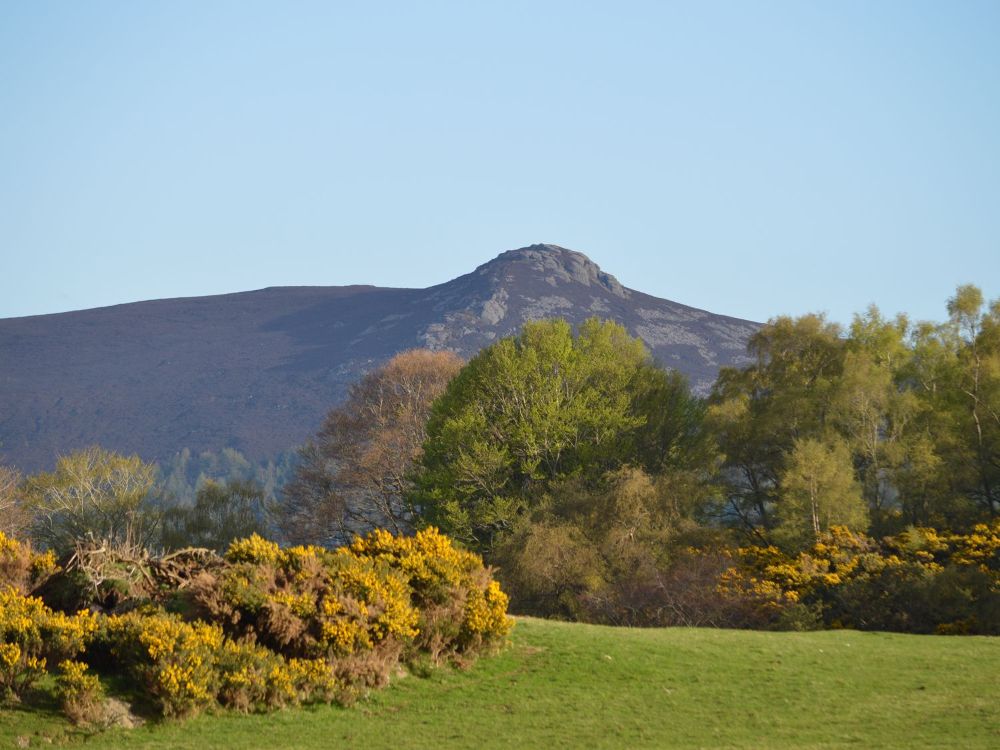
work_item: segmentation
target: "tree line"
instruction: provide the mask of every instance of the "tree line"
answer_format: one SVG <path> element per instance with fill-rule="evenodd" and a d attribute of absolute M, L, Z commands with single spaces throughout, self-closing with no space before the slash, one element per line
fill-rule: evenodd
<path fill-rule="evenodd" d="M 162 545 L 192 542 L 219 548 L 263 524 L 289 542 L 336 547 L 378 527 L 405 534 L 434 525 L 495 565 L 518 610 L 550 615 L 612 621 L 654 622 L 653 611 L 689 612 L 678 619 L 720 621 L 719 579 L 745 549 L 772 550 L 793 562 L 807 556 L 846 528 L 873 541 L 853 545 L 869 554 L 886 539 L 885 555 L 911 530 L 932 528 L 955 539 L 995 523 L 1000 511 L 1000 300 L 987 305 L 979 288 L 959 286 L 942 322 L 912 322 L 902 315 L 888 320 L 873 306 L 844 328 L 818 315 L 773 318 L 749 340 L 750 365 L 723 369 L 707 399 L 694 396 L 682 376 L 655 363 L 642 343 L 616 324 L 591 318 L 575 330 L 562 319 L 527 323 L 518 335 L 500 340 L 465 363 L 451 353 L 418 350 L 402 353 L 361 379 L 302 449 L 274 514 L 237 483 L 209 485 L 186 510 L 160 516 Z M 55 472 L 21 481 L 0 474 L 0 488 L 13 486 L 21 499 L 3 512 L 50 546 L 89 525 L 103 533 L 139 533 L 104 512 L 70 521 L 64 488 L 79 471 L 68 457 Z M 1000 559 L 987 556 L 986 569 L 1000 569 Z"/>

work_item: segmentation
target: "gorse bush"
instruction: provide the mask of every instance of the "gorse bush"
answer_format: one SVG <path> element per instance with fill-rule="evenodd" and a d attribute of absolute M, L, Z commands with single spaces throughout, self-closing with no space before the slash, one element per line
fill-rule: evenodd
<path fill-rule="evenodd" d="M 221 627 L 204 623 L 186 623 L 176 616 L 165 613 L 137 611 L 107 618 L 101 635 L 117 666 L 153 698 L 164 715 L 181 717 L 191 715 L 214 703 L 218 689 L 218 675 L 215 668 L 216 654 L 222 648 L 223 638 Z"/>
<path fill-rule="evenodd" d="M 49 669 L 59 668 L 55 691 L 67 715 L 78 724 L 101 724 L 106 712 L 101 682 L 87 667 L 115 674 L 151 700 L 153 709 L 165 716 L 183 718 L 218 706 L 246 712 L 319 701 L 349 703 L 368 688 L 385 684 L 404 658 L 417 660 L 422 653 L 439 662 L 444 655 L 463 662 L 503 643 L 513 621 L 506 616 L 507 598 L 478 556 L 458 549 L 431 528 L 408 540 L 379 531 L 337 550 L 300 546 L 285 549 L 257 535 L 234 541 L 222 558 L 210 552 L 137 560 L 149 585 L 123 591 L 111 615 L 84 610 L 72 615 L 52 610 L 42 599 L 22 592 L 56 568 L 51 555 L 34 555 L 26 545 L 0 536 L 0 550 L 8 582 L 0 591 L 0 690 L 11 699 L 21 696 Z M 45 588 L 61 601 L 92 601 L 93 585 L 86 576 L 60 574 L 57 586 Z"/>
<path fill-rule="evenodd" d="M 47 664 L 55 664 L 74 657 L 84 650 L 98 628 L 97 618 L 85 610 L 73 616 L 53 611 L 39 598 L 26 596 L 9 586 L 0 590 L 0 689 L 6 699 L 19 699 L 44 674 Z"/>
<path fill-rule="evenodd" d="M 224 569 L 195 579 L 190 589 L 191 610 L 207 620 L 220 623 L 227 634 L 236 639 L 252 639 L 288 659 L 324 660 L 333 665 L 333 673 L 344 686 L 377 686 L 385 683 L 400 659 L 426 652 L 434 662 L 447 658 L 459 661 L 502 645 L 512 623 L 506 615 L 507 599 L 478 556 L 459 549 L 435 529 L 427 529 L 412 537 L 399 537 L 378 530 L 346 547 L 331 551 L 307 545 L 284 549 L 258 536 L 234 542 L 226 553 Z"/>
<path fill-rule="evenodd" d="M 29 544 L 10 537 L 0 531 L 0 587 L 9 586 L 24 594 L 29 594 L 58 570 L 54 553 L 50 551 L 40 553 L 34 552 Z"/>
<path fill-rule="evenodd" d="M 811 622 L 813 627 L 843 627 L 925 633 L 1000 634 L 1000 521 L 976 526 L 970 535 L 944 534 L 928 528 L 914 528 L 881 542 L 835 525 L 810 548 L 792 557 L 773 546 L 740 548 L 735 557 L 735 564 L 720 577 L 719 590 L 726 595 L 753 602 L 753 624 L 780 627 Z"/>
<path fill-rule="evenodd" d="M 420 616 L 414 636 L 417 650 L 426 651 L 435 662 L 446 656 L 456 658 L 467 652 L 471 653 L 492 649 L 502 644 L 514 621 L 506 615 L 508 600 L 478 555 L 456 548 L 450 539 L 434 528 L 428 528 L 411 537 L 394 536 L 378 529 L 365 537 L 356 539 L 349 550 L 356 556 L 369 558 L 398 572 L 404 577 L 411 592 L 413 606 Z"/>
<path fill-rule="evenodd" d="M 241 711 L 264 710 L 320 700 L 329 701 L 338 694 L 339 686 L 327 660 L 285 659 L 277 653 L 248 641 L 237 642 L 225 636 L 219 626 L 199 622 L 185 622 L 179 616 L 160 611 L 136 612 L 107 618 L 102 638 L 117 667 L 154 699 L 158 708 L 165 716 L 186 717 L 217 704 Z"/>
<path fill-rule="evenodd" d="M 405 578 L 385 563 L 355 554 L 347 549 L 331 551 L 315 547 L 293 547 L 285 550 L 258 536 L 234 542 L 225 555 L 226 565 L 218 575 L 203 576 L 194 582 L 191 593 L 194 612 L 221 624 L 233 638 L 252 639 L 290 659 L 323 659 L 345 667 L 353 656 L 366 655 L 376 662 L 384 660 L 390 667 L 406 644 L 416 635 L 417 616 Z M 364 680 L 375 685 L 385 681 L 389 675 L 373 672 Z"/>
<path fill-rule="evenodd" d="M 104 690 L 97 675 L 88 673 L 88 665 L 82 662 L 68 659 L 59 663 L 59 674 L 57 678 L 57 692 L 63 711 L 74 724 L 85 726 L 101 722 L 104 717 Z"/>

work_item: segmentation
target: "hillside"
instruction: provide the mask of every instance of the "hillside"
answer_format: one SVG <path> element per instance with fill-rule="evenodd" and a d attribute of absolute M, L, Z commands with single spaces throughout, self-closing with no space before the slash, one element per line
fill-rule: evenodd
<path fill-rule="evenodd" d="M 87 748 L 301 748 L 356 747 L 372 750 L 407 748 L 835 748 L 839 747 L 920 748 L 993 748 L 1000 742 L 1000 693 L 995 676 L 1000 666 L 1000 638 L 923 636 L 845 631 L 790 633 L 687 629 L 637 630 L 519 619 L 511 647 L 497 657 L 483 658 L 467 671 L 437 670 L 429 678 L 405 677 L 352 708 L 321 707 L 262 715 L 203 716 L 185 723 L 166 723 L 86 737 L 43 705 L 0 710 L 0 747 L 30 747 L 86 740 Z"/>
<path fill-rule="evenodd" d="M 686 374 L 698 390 L 705 393 L 720 366 L 745 362 L 745 346 L 757 323 L 717 315 L 628 289 L 580 253 L 548 244 L 507 251 L 466 275 L 427 289 L 396 289 L 367 286 L 272 288 L 228 295 L 150 301 L 68 313 L 0 320 L 0 461 L 30 471 L 50 467 L 57 455 L 94 443 L 160 461 L 187 447 L 195 451 L 234 448 L 254 459 L 268 457 L 304 441 L 357 377 L 402 350 L 417 347 L 452 350 L 467 358 L 495 339 L 515 332 L 525 321 L 558 315 L 576 323 L 594 315 L 619 321 L 645 341 L 659 361 Z"/>

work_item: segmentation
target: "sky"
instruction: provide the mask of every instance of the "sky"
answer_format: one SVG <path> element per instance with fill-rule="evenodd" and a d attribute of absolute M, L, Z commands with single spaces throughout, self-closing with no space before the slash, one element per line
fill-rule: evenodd
<path fill-rule="evenodd" d="M 843 323 L 871 303 L 921 319 L 943 319 L 945 302 L 959 283 L 976 283 L 990 299 L 1000 296 L 1000 2 L 802 2 L 453 2 L 134 2 L 0 1 L 0 317 L 41 314 L 156 298 L 206 295 L 285 285 L 430 286 L 470 271 L 505 250 L 545 241 L 580 251 L 631 288 L 715 312 L 760 321 L 781 314 L 823 312 Z"/>

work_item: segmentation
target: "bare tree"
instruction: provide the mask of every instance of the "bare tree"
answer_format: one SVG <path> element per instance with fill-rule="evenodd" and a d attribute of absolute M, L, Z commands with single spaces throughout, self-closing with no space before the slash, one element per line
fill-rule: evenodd
<path fill-rule="evenodd" d="M 410 468 L 420 456 L 431 405 L 461 368 L 463 361 L 453 353 L 417 349 L 401 353 L 351 387 L 346 403 L 329 412 L 320 431 L 300 452 L 300 463 L 292 480 L 283 488 L 284 503 L 278 522 L 289 541 L 333 545 L 348 541 L 353 534 L 384 527 L 398 534 L 412 530 L 413 511 L 405 503 Z"/>
<path fill-rule="evenodd" d="M 61 553 L 73 549 L 79 540 L 86 539 L 106 542 L 113 546 L 144 547 L 151 543 L 156 531 L 158 516 L 149 505 L 148 496 L 154 482 L 155 465 L 145 463 L 137 456 L 124 456 L 95 447 L 90 448 L 59 458 L 54 472 L 37 474 L 28 478 L 25 484 L 25 500 L 33 515 L 33 536 L 36 541 Z"/>
<path fill-rule="evenodd" d="M 26 534 L 30 521 L 30 514 L 20 498 L 20 490 L 22 483 L 21 473 L 13 467 L 0 466 L 0 532 L 12 537 L 21 538 Z"/>

